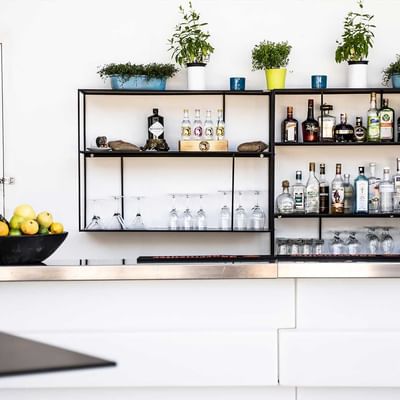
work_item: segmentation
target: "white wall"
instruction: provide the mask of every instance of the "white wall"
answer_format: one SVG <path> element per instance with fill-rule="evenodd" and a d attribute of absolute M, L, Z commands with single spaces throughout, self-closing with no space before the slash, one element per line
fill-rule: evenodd
<path fill-rule="evenodd" d="M 239 245 L 242 253 L 266 252 L 266 235 L 141 235 L 77 234 L 77 122 L 76 89 L 84 87 L 109 87 L 95 74 L 98 66 L 110 62 L 166 62 L 170 60 L 166 42 L 179 18 L 177 10 L 180 1 L 115 1 L 111 3 L 104 1 L 23 1 L 3 0 L 0 5 L 0 38 L 4 45 L 6 145 L 6 175 L 15 176 L 18 184 L 7 189 L 7 207 L 10 214 L 15 204 L 30 202 L 37 210 L 48 209 L 65 224 L 71 235 L 55 258 L 86 257 L 133 257 L 139 254 L 170 253 L 210 253 L 218 251 L 237 254 Z M 343 17 L 353 4 L 347 0 L 315 2 L 311 0 L 257 1 L 212 1 L 198 0 L 194 4 L 208 24 L 216 50 L 207 69 L 209 88 L 227 88 L 229 75 L 246 75 L 248 89 L 264 88 L 264 79 L 262 71 L 251 72 L 251 48 L 262 39 L 289 41 L 293 46 L 289 67 L 293 72 L 288 75 L 288 87 L 307 87 L 311 73 L 328 73 L 330 86 L 344 86 L 346 67 L 334 63 L 335 40 L 341 35 Z M 398 51 L 395 40 L 389 38 L 398 36 L 399 28 L 397 18 L 400 2 L 396 0 L 368 0 L 367 10 L 375 14 L 377 27 L 375 45 L 370 55 L 370 86 L 380 85 L 382 70 Z M 99 122 L 103 110 L 108 109 L 110 117 L 101 130 L 94 127 L 93 136 L 103 132 L 109 136 L 123 136 L 139 144 L 145 141 L 144 120 L 157 101 L 146 103 L 134 114 L 130 98 L 124 107 L 107 99 L 108 105 L 94 104 L 93 121 Z M 227 138 L 235 145 L 243 139 L 267 137 L 264 104 L 247 104 L 245 99 L 228 104 Z M 176 147 L 178 135 L 173 128 L 178 126 L 182 110 L 187 104 L 194 109 L 196 100 L 181 98 L 170 103 L 159 102 L 170 127 L 167 137 L 171 147 Z M 299 167 L 304 170 L 311 156 L 296 155 L 296 159 L 282 167 L 276 179 L 294 178 L 292 171 Z M 212 181 L 208 187 L 200 189 L 214 191 L 220 183 L 211 180 L 217 167 L 223 176 L 230 169 L 213 163 L 209 166 L 203 165 L 206 181 Z M 172 162 L 170 180 L 174 188 L 181 186 L 178 182 L 188 176 L 179 168 L 182 164 Z M 255 183 L 248 183 L 248 189 L 259 183 L 262 189 L 267 182 L 253 175 L 254 168 L 250 165 L 239 172 L 246 177 L 253 177 Z M 114 194 L 112 186 L 105 188 L 99 176 L 92 181 L 95 190 L 88 197 L 97 196 L 96 190 Z M 298 111 L 298 120 L 304 119 L 306 97 L 290 100 Z M 169 84 L 169 88 L 185 88 L 185 71 L 181 71 Z M 348 99 L 335 100 L 335 112 L 346 110 L 351 114 L 352 102 Z M 343 154 L 339 159 L 349 165 L 354 176 L 356 166 L 348 154 Z M 388 162 L 392 167 L 395 154 L 377 153 L 383 158 L 381 167 Z M 96 171 L 114 174 L 115 166 L 105 163 Z M 170 206 L 164 199 L 159 221 L 163 221 Z M 216 108 L 215 99 L 203 99 L 200 106 Z M 375 155 L 373 150 L 362 152 L 361 160 L 371 160 Z M 222 204 L 220 200 L 209 206 L 210 219 L 215 211 Z M 332 176 L 333 164 L 338 158 L 336 154 L 329 159 L 328 174 Z M 146 190 L 168 191 L 160 184 L 146 186 Z M 366 95 L 357 108 L 365 111 L 369 105 Z M 190 167 L 199 169 L 195 161 Z M 316 154 L 313 160 L 322 161 Z M 254 201 L 250 197 L 248 207 Z"/>

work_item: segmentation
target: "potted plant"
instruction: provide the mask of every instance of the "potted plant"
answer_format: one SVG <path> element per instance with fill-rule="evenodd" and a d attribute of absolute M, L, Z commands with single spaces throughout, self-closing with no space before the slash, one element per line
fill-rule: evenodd
<path fill-rule="evenodd" d="M 400 88 L 400 55 L 398 54 L 395 61 L 389 64 L 387 68 L 383 70 L 383 83 L 386 87 L 391 79 L 392 82 L 392 87 L 395 88 Z"/>
<path fill-rule="evenodd" d="M 286 67 L 289 61 L 289 55 L 292 47 L 288 43 L 287 41 L 281 42 L 262 41 L 257 45 L 255 45 L 252 51 L 252 66 L 254 70 L 265 70 L 267 89 L 272 90 L 285 88 L 286 73 L 287 71 Z"/>
<path fill-rule="evenodd" d="M 178 65 L 187 67 L 188 90 L 205 90 L 205 69 L 210 55 L 214 52 L 214 48 L 209 41 L 210 33 L 204 31 L 204 27 L 209 24 L 200 21 L 200 15 L 194 10 L 191 2 L 189 2 L 189 8 L 187 12 L 181 5 L 179 8 L 180 13 L 182 16 L 182 22 L 175 27 L 175 32 L 169 40 L 170 50 L 172 53 L 172 57 Z"/>
<path fill-rule="evenodd" d="M 167 77 L 168 78 L 172 77 L 177 71 L 176 67 L 172 64 L 166 64 L 152 63 L 144 65 L 142 64 L 133 64 L 129 62 L 124 64 L 117 64 L 113 63 L 105 65 L 98 70 L 98 73 L 103 79 L 110 78 L 112 89 L 139 90 L 165 90 Z"/>
<path fill-rule="evenodd" d="M 351 88 L 362 88 L 367 87 L 367 69 L 368 63 L 367 59 L 369 51 L 373 46 L 374 35 L 373 30 L 376 27 L 371 22 L 374 16 L 369 14 L 363 13 L 363 0 L 358 0 L 359 12 L 349 12 L 344 21 L 344 30 L 341 41 L 337 41 L 338 46 L 335 55 L 335 59 L 337 63 L 347 61 L 349 66 L 348 71 L 348 86 Z"/>

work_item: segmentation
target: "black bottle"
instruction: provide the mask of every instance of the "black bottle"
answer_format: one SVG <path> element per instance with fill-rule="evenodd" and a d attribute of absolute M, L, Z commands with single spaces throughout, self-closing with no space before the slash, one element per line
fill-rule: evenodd
<path fill-rule="evenodd" d="M 159 109 L 155 108 L 153 110 L 153 115 L 149 116 L 148 119 L 148 139 L 151 140 L 164 139 L 164 118 L 158 114 Z"/>

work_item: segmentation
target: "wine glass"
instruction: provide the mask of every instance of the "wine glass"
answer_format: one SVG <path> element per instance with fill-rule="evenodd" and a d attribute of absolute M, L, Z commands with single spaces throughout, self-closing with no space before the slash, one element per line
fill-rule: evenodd
<path fill-rule="evenodd" d="M 184 230 L 192 230 L 193 228 L 193 219 L 189 206 L 189 198 L 190 198 L 189 194 L 186 194 L 186 208 L 183 213 L 182 218 L 182 225 Z"/>
<path fill-rule="evenodd" d="M 340 237 L 340 232 L 338 231 L 333 231 L 333 237 L 330 243 L 330 248 L 331 254 L 336 255 L 340 255 L 344 253 L 344 243 L 342 239 Z"/>
<path fill-rule="evenodd" d="M 246 230 L 247 226 L 247 214 L 244 208 L 241 204 L 242 192 L 240 191 L 238 192 L 239 198 L 239 204 L 237 208 L 235 209 L 234 218 L 234 226 L 235 230 Z"/>
<path fill-rule="evenodd" d="M 367 246 L 369 254 L 378 254 L 380 246 L 380 242 L 378 237 L 376 234 L 376 227 L 366 227 L 368 230 L 366 237 L 367 239 Z"/>
<path fill-rule="evenodd" d="M 199 197 L 200 204 L 199 207 L 200 207 L 196 215 L 196 229 L 199 230 L 206 230 L 207 228 L 207 217 L 205 212 L 203 208 L 203 203 L 202 205 L 203 197 L 205 195 L 200 194 Z"/>
<path fill-rule="evenodd" d="M 349 234 L 348 238 L 346 242 L 347 252 L 350 255 L 360 255 L 361 253 L 361 244 L 357 238 L 356 236 L 356 232 L 354 231 L 350 231 Z"/>
<path fill-rule="evenodd" d="M 137 211 L 134 219 L 131 225 L 131 229 L 136 230 L 144 230 L 145 228 L 141 212 L 141 198 L 142 200 L 143 196 L 135 196 L 135 198 L 137 202 Z"/>
<path fill-rule="evenodd" d="M 231 226 L 231 212 L 230 207 L 226 204 L 228 204 L 228 200 L 227 196 L 228 192 L 223 190 L 223 194 L 224 204 L 221 209 L 219 215 L 219 228 L 222 230 L 230 230 Z"/>
<path fill-rule="evenodd" d="M 255 191 L 254 193 L 256 197 L 256 204 L 252 209 L 251 211 L 250 222 L 251 229 L 256 230 L 263 230 L 265 225 L 265 214 L 263 210 L 259 205 L 259 196 L 260 192 L 259 191 Z"/>
<path fill-rule="evenodd" d="M 88 225 L 84 228 L 87 230 L 104 230 L 105 228 L 102 220 L 98 212 L 98 205 L 99 199 L 92 199 L 91 201 L 93 204 L 93 215 L 91 220 Z"/>
<path fill-rule="evenodd" d="M 107 225 L 107 229 L 112 230 L 128 230 L 128 227 L 124 220 L 120 211 L 123 196 L 112 196 L 112 200 L 114 201 L 115 207 L 115 211 L 108 224 Z"/>
<path fill-rule="evenodd" d="M 380 241 L 383 254 L 388 255 L 393 254 L 394 245 L 394 241 L 392 235 L 391 237 L 390 231 L 391 227 L 381 227 L 382 231 Z"/>
<path fill-rule="evenodd" d="M 168 216 L 168 229 L 171 230 L 179 230 L 179 216 L 178 212 L 176 208 L 176 194 L 171 194 L 172 200 L 172 208 L 169 213 Z"/>

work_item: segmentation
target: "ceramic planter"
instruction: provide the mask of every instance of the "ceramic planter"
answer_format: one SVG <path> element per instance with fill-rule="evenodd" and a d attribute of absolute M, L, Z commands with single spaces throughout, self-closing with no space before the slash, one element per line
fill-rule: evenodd
<path fill-rule="evenodd" d="M 400 88 L 400 73 L 396 73 L 398 74 L 393 74 L 391 78 L 392 80 L 392 87 L 395 88 Z"/>
<path fill-rule="evenodd" d="M 280 89 L 284 89 L 285 87 L 286 76 L 287 70 L 286 68 L 277 68 L 275 69 L 269 69 L 265 70 L 266 81 L 268 90 Z"/>
<path fill-rule="evenodd" d="M 204 63 L 189 63 L 191 64 L 187 64 L 187 86 L 188 90 L 205 90 L 206 88 L 205 71 L 206 64 Z"/>
<path fill-rule="evenodd" d="M 165 90 L 166 86 L 166 78 L 155 78 L 147 79 L 147 75 L 140 75 L 129 77 L 125 77 L 121 75 L 114 75 L 110 76 L 112 89 L 119 90 Z"/>
<path fill-rule="evenodd" d="M 348 88 L 368 88 L 368 78 L 367 73 L 368 69 L 368 61 L 348 61 Z"/>

